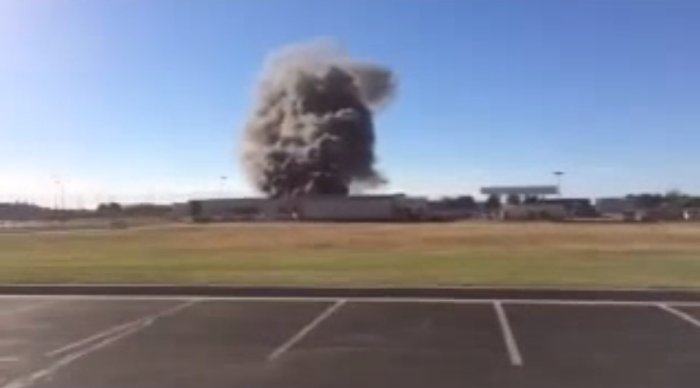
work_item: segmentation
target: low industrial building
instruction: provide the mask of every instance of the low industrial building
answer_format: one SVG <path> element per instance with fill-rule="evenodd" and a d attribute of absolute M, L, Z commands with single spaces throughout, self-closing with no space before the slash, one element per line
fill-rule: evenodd
<path fill-rule="evenodd" d="M 596 209 L 600 214 L 607 215 L 619 215 L 631 209 L 632 205 L 628 199 L 623 197 L 607 197 L 605 198 L 597 198 L 594 205 Z"/>
<path fill-rule="evenodd" d="M 274 199 L 266 198 L 239 198 L 194 200 L 184 204 L 175 204 L 172 212 L 181 218 L 185 214 L 195 222 L 237 221 L 244 220 L 287 220 L 291 219 L 301 221 L 381 221 L 418 220 L 427 218 L 428 206 L 428 199 L 410 197 L 400 194 L 393 195 L 329 196 L 306 196 Z"/>
<path fill-rule="evenodd" d="M 191 200 L 187 204 L 190 218 L 196 222 L 238 221 L 269 218 L 273 218 L 277 214 L 276 201 L 265 198 L 253 198 L 236 198 Z"/>
<path fill-rule="evenodd" d="M 566 219 L 569 215 L 569 213 L 565 206 L 561 204 L 551 203 L 533 203 L 529 204 L 509 205 L 504 205 L 501 211 L 501 219 L 506 220 L 536 220 L 559 221 Z"/>
<path fill-rule="evenodd" d="M 500 186 L 484 187 L 480 190 L 483 195 L 498 197 L 502 205 L 497 211 L 491 211 L 491 215 L 504 220 L 561 220 L 573 217 L 593 217 L 597 215 L 589 199 L 575 198 L 560 198 L 560 187 L 551 185 L 530 185 L 526 186 Z M 516 198 L 515 202 L 507 203 L 512 197 Z"/>
<path fill-rule="evenodd" d="M 401 194 L 392 195 L 368 195 L 346 196 L 309 196 L 290 199 L 291 205 L 294 211 L 295 219 L 303 221 L 336 221 L 345 222 L 400 221 L 423 220 L 428 218 L 428 201 L 424 198 L 411 197 Z"/>
<path fill-rule="evenodd" d="M 568 217 L 577 218 L 595 218 L 600 216 L 601 214 L 593 205 L 590 199 L 586 198 L 553 198 L 549 199 L 544 199 L 537 202 L 538 204 L 561 205 L 565 210 Z"/>
<path fill-rule="evenodd" d="M 297 219 L 309 221 L 376 221 L 396 219 L 400 217 L 400 197 L 392 195 L 384 195 L 380 196 L 324 196 L 302 197 L 297 199 L 295 208 Z"/>
<path fill-rule="evenodd" d="M 541 199 L 549 195 L 559 195 L 560 191 L 558 186 L 546 185 L 528 185 L 526 186 L 496 186 L 482 187 L 480 190 L 481 194 L 488 196 L 496 196 L 502 199 L 505 197 L 515 195 L 524 200 L 525 198 L 530 197 Z"/>
<path fill-rule="evenodd" d="M 683 219 L 686 221 L 700 221 L 700 208 L 687 208 L 683 210 Z"/>

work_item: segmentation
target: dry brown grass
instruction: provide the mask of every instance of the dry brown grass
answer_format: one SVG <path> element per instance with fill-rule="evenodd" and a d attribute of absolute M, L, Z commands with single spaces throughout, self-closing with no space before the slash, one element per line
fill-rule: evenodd
<path fill-rule="evenodd" d="M 223 225 L 206 227 L 182 228 L 175 232 L 158 233 L 171 247 L 186 249 L 220 249 L 270 251 L 328 248 L 347 250 L 392 250 L 427 251 L 471 248 L 500 250 L 507 249 L 548 250 L 587 250 L 616 252 L 658 250 L 681 252 L 700 252 L 700 225 L 684 224 L 633 225 L 621 224 L 554 224 L 550 223 L 532 224 L 475 223 L 436 224 L 259 224 Z"/>
<path fill-rule="evenodd" d="M 67 233 L 0 235 L 0 281 L 11 282 L 55 281 L 166 282 L 230 282 L 252 284 L 366 284 L 443 285 L 478 284 L 599 286 L 604 285 L 647 286 L 700 286 L 700 225 L 682 224 L 656 224 L 650 225 L 604 224 L 496 223 L 474 222 L 447 224 L 315 224 L 269 223 L 231 224 Z"/>

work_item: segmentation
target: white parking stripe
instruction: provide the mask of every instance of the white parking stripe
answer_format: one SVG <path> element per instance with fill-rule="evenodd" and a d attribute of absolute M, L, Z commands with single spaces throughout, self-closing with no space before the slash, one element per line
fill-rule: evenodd
<path fill-rule="evenodd" d="M 1 357 L 0 358 L 0 363 L 10 363 L 19 362 L 21 358 L 17 357 L 7 356 L 3 356 Z"/>
<path fill-rule="evenodd" d="M 53 357 L 62 353 L 65 353 L 90 343 L 112 335 L 116 335 L 121 332 L 141 324 L 146 321 L 152 321 L 167 315 L 171 315 L 195 303 L 197 301 L 190 301 L 185 303 L 165 309 L 157 313 L 145 316 L 128 322 L 113 326 L 105 330 L 88 337 L 78 340 L 56 349 L 50 351 L 46 353 L 46 356 Z"/>
<path fill-rule="evenodd" d="M 523 366 L 523 360 L 516 341 L 510 326 L 510 324 L 505 311 L 501 303 L 502 302 L 494 302 L 493 305 L 497 315 L 506 348 L 507 348 L 511 364 L 515 366 Z"/>
<path fill-rule="evenodd" d="M 25 388 L 42 379 L 47 378 L 81 358 L 89 355 L 118 341 L 136 333 L 146 327 L 150 326 L 159 318 L 174 314 L 197 302 L 195 301 L 189 301 L 165 310 L 153 315 L 145 317 L 128 328 L 110 337 L 107 337 L 101 341 L 93 344 L 78 352 L 65 355 L 64 357 L 58 359 L 43 369 L 34 372 L 26 376 L 18 378 L 0 386 L 0 388 Z"/>
<path fill-rule="evenodd" d="M 113 335 L 137 325 L 144 319 L 142 318 L 133 321 L 122 324 L 108 328 L 108 329 L 88 337 L 68 344 L 59 348 L 46 352 L 45 355 L 49 357 L 53 357 L 59 354 L 64 353 L 84 345 L 91 342 Z"/>
<path fill-rule="evenodd" d="M 700 320 L 697 319 L 689 314 L 664 304 L 658 304 L 658 307 L 667 312 L 693 325 L 700 328 Z"/>
<path fill-rule="evenodd" d="M 341 299 L 326 309 L 314 319 L 288 340 L 272 352 L 268 357 L 268 361 L 273 361 L 285 353 L 306 336 L 315 328 L 335 312 L 346 303 L 347 300 Z"/>
<path fill-rule="evenodd" d="M 82 358 L 90 354 L 137 332 L 150 324 L 154 321 L 146 321 L 137 326 L 133 326 L 129 329 L 115 336 L 103 340 L 77 353 L 69 354 L 55 361 L 45 368 L 37 371 L 29 375 L 9 382 L 1 386 L 3 388 L 25 388 L 42 379 L 49 377 L 61 369 Z"/>

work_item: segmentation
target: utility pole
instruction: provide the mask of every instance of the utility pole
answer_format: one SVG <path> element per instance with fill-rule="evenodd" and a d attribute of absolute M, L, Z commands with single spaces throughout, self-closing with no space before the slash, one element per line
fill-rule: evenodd
<path fill-rule="evenodd" d="M 555 175 L 557 189 L 559 194 L 559 197 L 562 197 L 563 193 L 562 192 L 562 177 L 564 174 L 564 172 L 560 171 L 557 171 L 553 172 L 554 177 Z"/>

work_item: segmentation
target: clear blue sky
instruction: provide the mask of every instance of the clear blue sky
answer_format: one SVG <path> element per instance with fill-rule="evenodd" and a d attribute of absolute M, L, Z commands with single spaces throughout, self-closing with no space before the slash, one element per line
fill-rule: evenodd
<path fill-rule="evenodd" d="M 567 171 L 563 186 L 569 195 L 613 195 L 642 190 L 663 191 L 674 188 L 700 193 L 700 8 L 700 1 L 356 1 L 98 1 L 60 1 L 2 0 L 0 4 L 0 196 L 46 197 L 55 175 L 66 182 L 68 194 L 88 200 L 108 195 L 124 198 L 138 194 L 165 197 L 217 190 L 219 176 L 228 175 L 227 189 L 237 193 L 250 192 L 235 158 L 236 143 L 247 114 L 258 69 L 266 54 L 283 45 L 321 36 L 336 38 L 356 56 L 380 61 L 396 70 L 401 80 L 398 99 L 378 120 L 380 167 L 394 183 L 388 190 L 407 190 L 427 194 L 470 192 L 485 184 L 552 183 L 552 170 Z"/>

